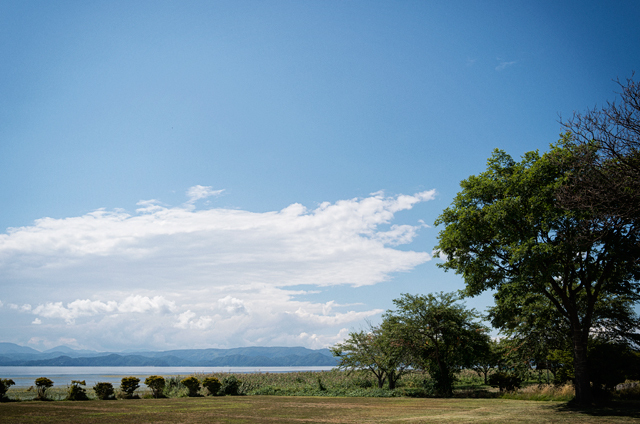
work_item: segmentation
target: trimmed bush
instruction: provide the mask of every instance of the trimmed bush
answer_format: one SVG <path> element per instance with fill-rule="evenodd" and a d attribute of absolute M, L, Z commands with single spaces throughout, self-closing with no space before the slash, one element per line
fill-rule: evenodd
<path fill-rule="evenodd" d="M 36 399 L 39 400 L 47 400 L 46 395 L 46 390 L 51 387 L 53 386 L 54 382 L 51 380 L 45 377 L 40 377 L 35 380 L 35 384 L 37 389 L 37 395 Z"/>
<path fill-rule="evenodd" d="M 161 376 L 154 375 L 146 378 L 144 383 L 152 390 L 153 396 L 154 398 L 158 398 L 163 397 L 162 392 L 165 386 L 165 379 Z"/>
<path fill-rule="evenodd" d="M 94 385 L 93 389 L 97 397 L 101 400 L 106 400 L 115 399 L 115 394 L 114 389 L 112 383 L 106 382 L 98 382 Z"/>
<path fill-rule="evenodd" d="M 219 393 L 222 387 L 222 383 L 220 381 L 217 377 L 205 377 L 202 383 L 203 387 L 205 387 L 212 396 L 216 396 L 220 394 L 221 393 Z"/>
<path fill-rule="evenodd" d="M 0 379 L 0 401 L 6 398 L 6 394 L 10 386 L 15 385 L 15 382 L 11 379 Z"/>
<path fill-rule="evenodd" d="M 190 397 L 194 397 L 198 396 L 198 393 L 200 389 L 200 382 L 195 376 L 191 376 L 182 380 L 181 382 L 189 391 L 188 396 Z"/>
<path fill-rule="evenodd" d="M 85 379 L 81 381 L 77 380 L 72 380 L 71 385 L 68 393 L 67 400 L 77 401 L 80 400 L 88 400 L 85 389 L 82 386 L 86 385 Z"/>
<path fill-rule="evenodd" d="M 241 385 L 241 381 L 237 379 L 234 375 L 229 375 L 224 378 L 222 382 L 222 392 L 226 395 L 240 395 L 239 390 Z"/>
<path fill-rule="evenodd" d="M 121 381 L 120 389 L 123 394 L 124 398 L 129 399 L 138 398 L 134 394 L 135 390 L 139 388 L 140 379 L 135 377 L 124 377 Z"/>

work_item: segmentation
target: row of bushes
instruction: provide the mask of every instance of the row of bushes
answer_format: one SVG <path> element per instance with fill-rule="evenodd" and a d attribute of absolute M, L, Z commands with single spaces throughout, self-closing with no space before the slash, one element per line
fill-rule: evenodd
<path fill-rule="evenodd" d="M 205 377 L 201 382 L 195 375 L 183 379 L 171 378 L 167 380 L 161 376 L 153 375 L 146 378 L 144 383 L 151 391 L 154 398 L 167 397 L 164 392 L 174 392 L 178 386 L 186 387 L 188 397 L 202 396 L 201 389 L 206 389 L 205 394 L 213 396 L 236 395 L 240 394 L 241 381 L 231 374 L 221 380 L 214 376 Z M 110 382 L 98 382 L 92 387 L 97 398 L 101 400 L 110 400 L 118 398 L 127 399 L 136 399 L 140 397 L 134 392 L 140 387 L 140 379 L 136 377 L 123 377 L 118 394 Z M 71 400 L 88 400 L 84 380 L 72 380 L 66 399 Z M 35 380 L 36 393 L 36 400 L 48 400 L 46 391 L 55 384 L 50 378 L 40 377 Z M 7 390 L 16 383 L 11 379 L 0 379 L 0 400 L 8 401 Z"/>

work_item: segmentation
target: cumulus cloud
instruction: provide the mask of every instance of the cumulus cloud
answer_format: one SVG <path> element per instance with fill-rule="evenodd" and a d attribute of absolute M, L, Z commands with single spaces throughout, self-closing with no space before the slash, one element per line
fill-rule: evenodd
<path fill-rule="evenodd" d="M 26 227 L 12 228 L 0 236 L 0 271 L 3 276 L 3 297 L 10 310 L 34 315 L 50 329 L 59 322 L 66 330 L 91 334 L 98 324 L 103 330 L 92 337 L 115 341 L 124 345 L 133 343 L 162 344 L 170 340 L 192 346 L 192 339 L 220 340 L 220 344 L 242 345 L 253 344 L 293 343 L 301 333 L 318 335 L 308 344 L 328 340 L 340 329 L 381 312 L 380 308 L 324 302 L 298 301 L 297 297 L 328 287 L 342 285 L 356 287 L 377 284 L 391 279 L 394 273 L 408 271 L 432 258 L 429 253 L 395 248 L 412 242 L 425 223 L 394 224 L 395 214 L 435 198 L 434 190 L 409 195 L 387 196 L 380 191 L 367 197 L 321 203 L 313 209 L 294 203 L 278 211 L 258 213 L 234 209 L 215 208 L 196 210 L 195 201 L 222 193 L 206 186 L 194 186 L 187 191 L 188 202 L 178 207 L 170 207 L 156 200 L 140 201 L 135 214 L 119 209 L 109 211 L 102 209 L 80 216 L 60 219 L 43 218 Z"/>
<path fill-rule="evenodd" d="M 161 296 L 155 296 L 151 298 L 145 296 L 136 295 L 128 297 L 119 303 L 115 301 L 92 301 L 88 299 L 79 299 L 69 303 L 65 306 L 60 302 L 49 302 L 39 305 L 32 310 L 32 313 L 47 318 L 58 318 L 63 319 L 69 324 L 74 323 L 77 318 L 84 316 L 92 316 L 101 314 L 116 313 L 146 313 L 150 312 L 159 314 L 168 313 L 176 309 L 175 302 L 166 300 Z"/>

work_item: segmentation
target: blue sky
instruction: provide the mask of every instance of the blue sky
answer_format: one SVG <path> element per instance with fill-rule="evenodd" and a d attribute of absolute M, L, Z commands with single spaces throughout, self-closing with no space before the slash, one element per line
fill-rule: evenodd
<path fill-rule="evenodd" d="M 516 157 L 529 150 L 546 150 L 562 131 L 558 119 L 615 99 L 616 78 L 624 79 L 640 68 L 640 3 L 633 1 L 400 1 L 135 1 L 4 1 L 0 2 L 0 240 L 0 320 L 0 340 L 43 349 L 60 344 L 97 350 L 194 348 L 275 345 L 322 347 L 333 344 L 369 320 L 375 324 L 400 294 L 451 291 L 464 287 L 460 277 L 440 270 L 431 256 L 438 230 L 432 223 L 457 192 L 460 180 L 483 171 L 493 148 L 501 148 Z M 488 294 L 466 302 L 482 312 L 493 298 Z"/>

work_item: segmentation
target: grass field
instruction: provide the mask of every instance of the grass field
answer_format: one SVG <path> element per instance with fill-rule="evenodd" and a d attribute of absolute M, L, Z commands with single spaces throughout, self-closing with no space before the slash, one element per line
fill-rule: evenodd
<path fill-rule="evenodd" d="M 616 403 L 614 407 L 605 407 L 584 410 L 571 408 L 562 402 L 543 402 L 501 399 L 423 399 L 401 398 L 342 398 L 263 396 L 244 396 L 240 397 L 144 399 L 132 400 L 72 402 L 68 401 L 42 402 L 36 401 L 0 403 L 0 423 L 151 423 L 374 423 L 600 423 L 640 422 L 640 403 Z"/>

